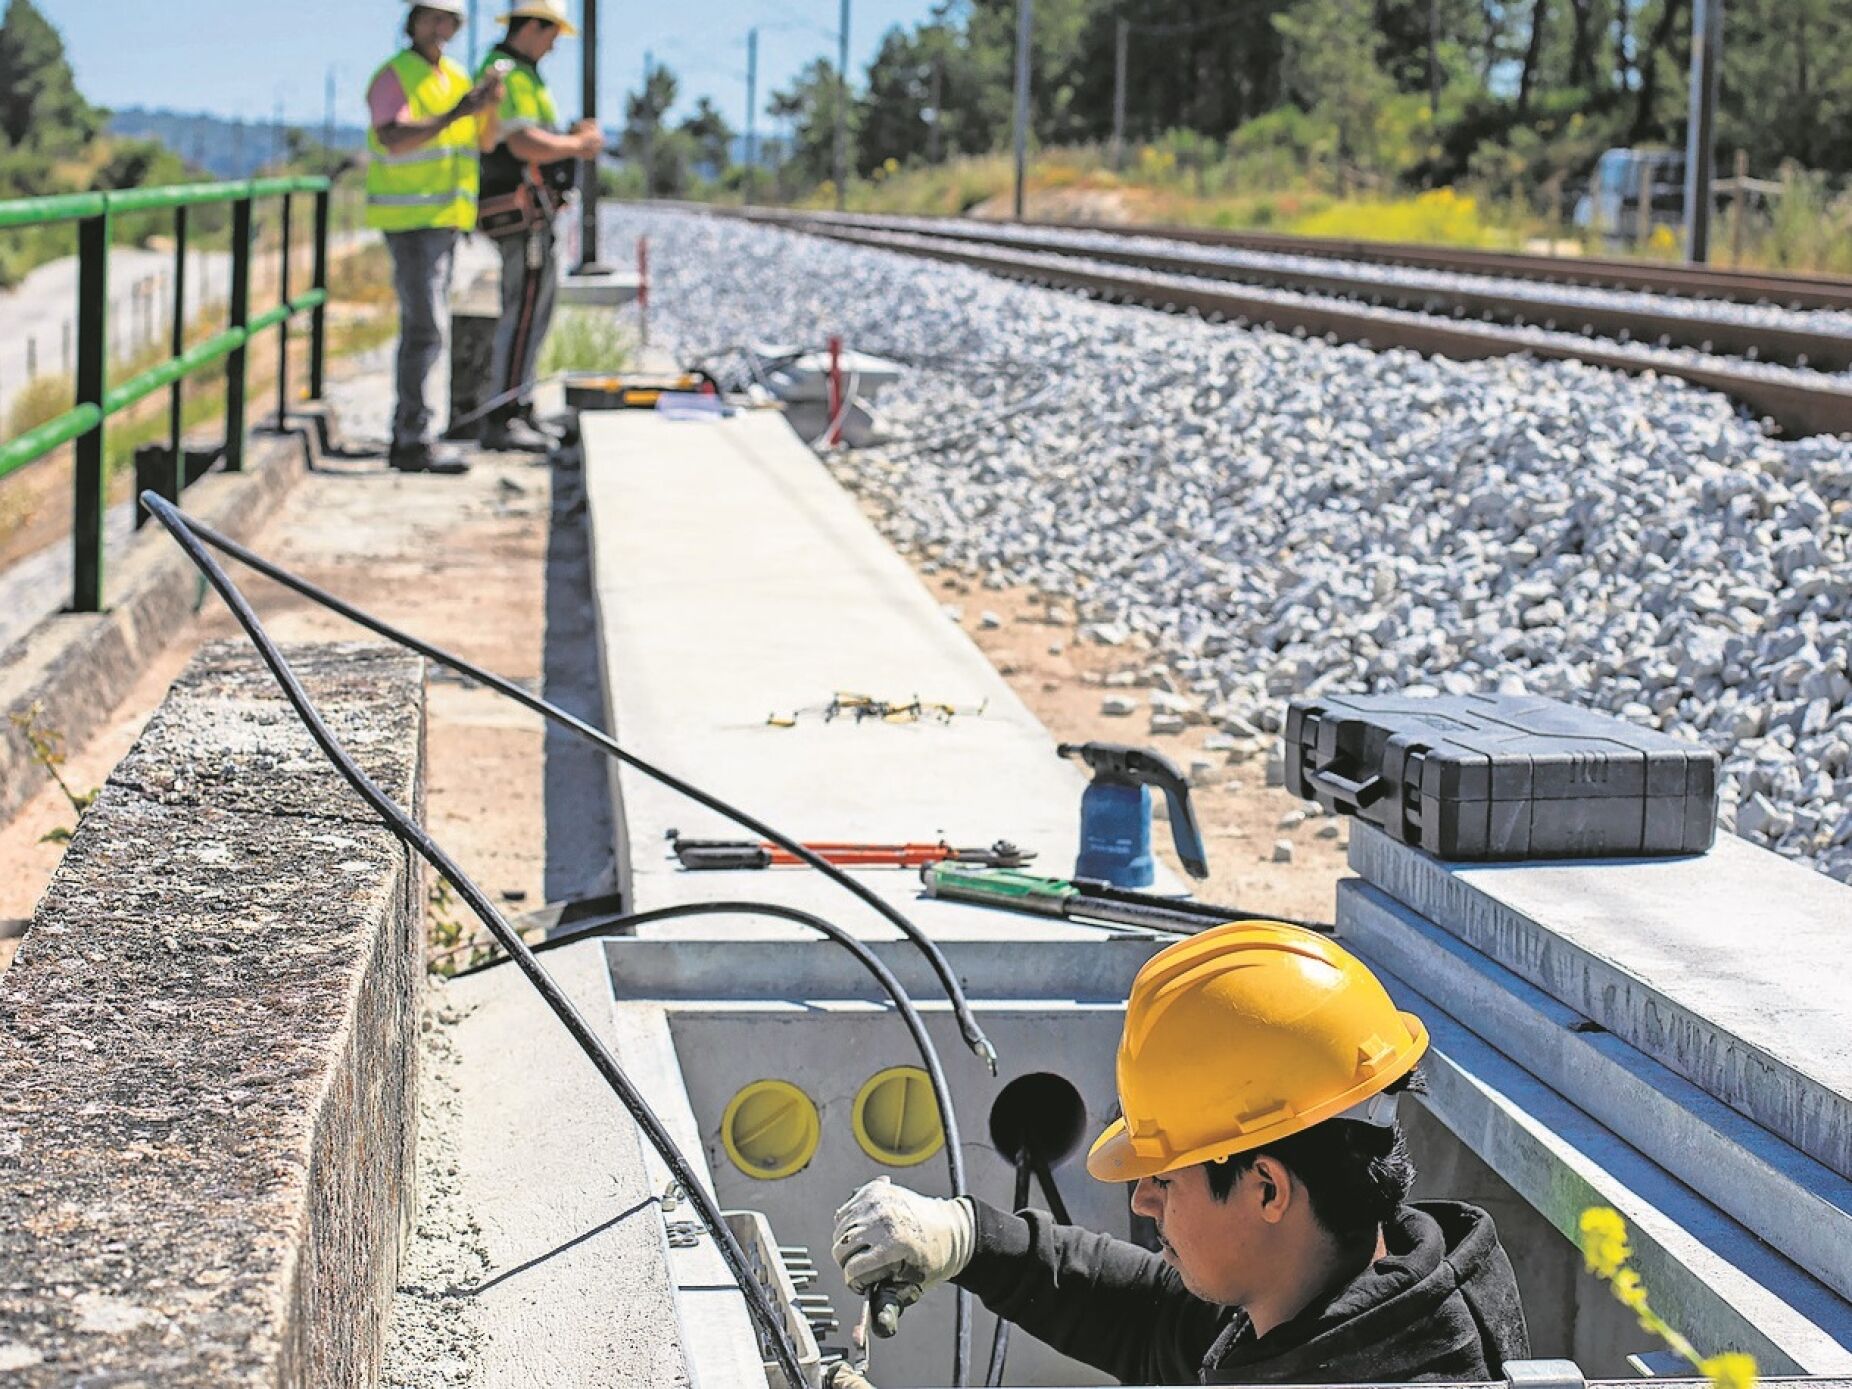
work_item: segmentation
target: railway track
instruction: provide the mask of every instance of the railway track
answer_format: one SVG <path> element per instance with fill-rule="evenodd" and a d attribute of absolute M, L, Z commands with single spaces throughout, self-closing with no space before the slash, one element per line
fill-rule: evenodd
<path fill-rule="evenodd" d="M 1588 364 L 1637 374 L 1651 371 L 1725 393 L 1789 435 L 1852 432 L 1852 383 L 1816 372 L 1787 370 L 1721 356 L 1696 358 L 1640 343 L 1766 359 L 1771 353 L 1811 363 L 1852 365 L 1852 337 L 1800 329 L 1731 323 L 1679 312 L 1675 305 L 1641 311 L 1530 300 L 1504 293 L 1417 287 L 1346 274 L 1326 277 L 1284 267 L 1256 285 L 1245 268 L 1196 255 L 1077 246 L 1071 241 L 1052 246 L 1031 230 L 937 227 L 921 219 L 892 220 L 728 208 L 727 215 L 744 216 L 847 242 L 970 266 L 1001 275 L 1114 299 L 1376 347 L 1398 347 L 1462 360 L 1521 354 Z M 1385 286 L 1382 302 L 1369 304 L 1366 283 Z"/>

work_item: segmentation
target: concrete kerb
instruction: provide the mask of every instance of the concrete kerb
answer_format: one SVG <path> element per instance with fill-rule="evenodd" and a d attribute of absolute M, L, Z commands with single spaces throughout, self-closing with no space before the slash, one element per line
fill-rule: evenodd
<path fill-rule="evenodd" d="M 1765 1374 L 1842 1376 L 1852 1372 L 1852 1322 L 1845 1301 L 1484 1041 L 1366 952 L 1360 952 L 1399 1005 L 1426 1021 L 1434 1043 L 1423 1063 L 1429 1088 L 1419 1101 L 1567 1239 L 1576 1240 L 1580 1213 L 1590 1206 L 1614 1207 L 1629 1225 L 1637 1266 L 1659 1312 L 1706 1350 L 1738 1349 L 1755 1355 Z"/>
<path fill-rule="evenodd" d="M 319 754 L 265 669 L 238 643 L 208 646 L 185 672 L 83 821 L 14 964 L 0 984 L 0 1350 L 10 1383 L 369 1383 L 374 1379 L 401 1245 L 412 1213 L 423 869 Z M 424 716 L 421 661 L 374 643 L 296 648 L 290 656 L 339 737 L 391 796 L 422 813 Z"/>
<path fill-rule="evenodd" d="M 12 716 L 40 707 L 39 725 L 58 734 L 69 748 L 81 745 L 100 728 L 143 671 L 196 613 L 203 596 L 197 572 L 162 530 L 157 527 L 142 530 L 108 560 L 106 611 L 96 614 L 57 613 L 0 653 L 0 822 L 12 816 L 50 780 Z M 251 436 L 244 472 L 211 474 L 186 491 L 185 510 L 235 539 L 248 539 L 272 513 L 301 475 L 316 466 L 334 426 L 326 405 L 294 410 L 287 432 Z"/>
<path fill-rule="evenodd" d="M 1495 1047 L 1842 1295 L 1852 1298 L 1852 1183 L 1799 1151 L 1711 1095 L 1358 879 L 1339 883 L 1337 920 L 1340 938 L 1431 996 L 1445 999 L 1458 1016 L 1496 1021 L 1485 1034 Z"/>

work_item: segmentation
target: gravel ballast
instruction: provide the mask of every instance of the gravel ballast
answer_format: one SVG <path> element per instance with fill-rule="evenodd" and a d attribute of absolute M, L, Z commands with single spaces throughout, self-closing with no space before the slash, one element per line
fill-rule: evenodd
<path fill-rule="evenodd" d="M 1852 621 L 1845 530 L 1852 503 L 1852 440 L 1774 440 L 1721 396 L 1666 379 L 1514 357 L 1462 364 L 1205 323 L 1019 285 L 973 271 L 745 223 L 626 208 L 609 213 L 613 247 L 650 235 L 653 333 L 682 357 L 758 340 L 819 345 L 834 332 L 850 347 L 915 364 L 880 403 L 899 444 L 835 456 L 837 476 L 877 505 L 888 537 L 927 566 L 966 572 L 995 587 L 1030 585 L 1076 606 L 1087 639 L 1158 651 L 1192 699 L 1232 733 L 1277 732 L 1290 694 L 1350 691 L 1520 691 L 1553 695 L 1703 742 L 1723 755 L 1722 824 L 1842 880 L 1852 878 Z"/>

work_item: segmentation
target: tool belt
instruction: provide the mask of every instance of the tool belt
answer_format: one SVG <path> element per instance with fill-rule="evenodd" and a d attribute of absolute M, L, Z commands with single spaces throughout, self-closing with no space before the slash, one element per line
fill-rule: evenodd
<path fill-rule="evenodd" d="M 550 173 L 550 168 L 530 163 L 524 167 L 522 179 L 513 192 L 481 199 L 478 206 L 477 230 L 495 239 L 524 235 L 550 227 L 555 216 L 567 201 L 571 185 Z M 571 161 L 558 161 L 570 179 Z"/>

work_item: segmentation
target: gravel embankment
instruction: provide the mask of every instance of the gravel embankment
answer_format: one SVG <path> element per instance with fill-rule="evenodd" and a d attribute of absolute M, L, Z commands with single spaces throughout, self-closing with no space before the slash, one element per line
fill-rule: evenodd
<path fill-rule="evenodd" d="M 613 236 L 651 235 L 655 331 L 684 354 L 750 341 L 818 342 L 839 332 L 851 347 L 921 364 L 881 402 L 892 428 L 916 443 L 846 455 L 837 472 L 884 509 L 886 533 L 906 552 L 998 585 L 1031 585 L 1076 602 L 1094 640 L 1152 645 L 1211 714 L 1235 734 L 1277 731 L 1288 694 L 1326 691 L 1519 690 L 1559 696 L 1705 742 L 1724 755 L 1723 822 L 1783 854 L 1852 880 L 1852 621 L 1845 527 L 1852 508 L 1852 439 L 1772 440 L 1721 397 L 1671 381 L 1518 358 L 1460 364 L 1234 329 L 1025 287 L 966 270 L 735 222 L 615 209 Z"/>

